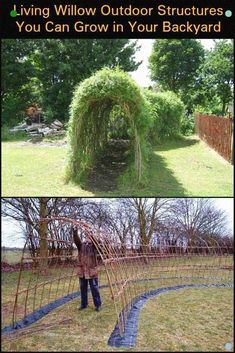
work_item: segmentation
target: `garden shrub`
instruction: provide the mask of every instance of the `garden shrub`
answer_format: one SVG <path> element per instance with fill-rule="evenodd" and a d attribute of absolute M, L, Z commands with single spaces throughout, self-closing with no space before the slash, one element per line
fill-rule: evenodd
<path fill-rule="evenodd" d="M 152 118 L 154 122 L 154 126 L 152 130 L 151 128 L 150 138 L 159 141 L 165 138 L 169 138 L 178 136 L 180 132 L 181 124 L 184 118 L 185 114 L 185 107 L 183 103 L 180 99 L 175 93 L 170 91 L 160 92 L 155 92 L 151 90 L 144 90 L 144 95 L 150 103 L 151 107 L 151 112 Z"/>
<path fill-rule="evenodd" d="M 2 124 L 12 127 L 22 122 L 22 116 L 24 116 L 25 107 L 25 103 L 21 96 L 16 96 L 18 95 L 11 93 L 6 94 L 2 102 Z"/>
<path fill-rule="evenodd" d="M 119 128 L 122 134 L 124 134 L 123 128 L 127 130 L 126 133 L 130 137 L 134 162 L 130 168 L 134 169 L 135 180 L 140 183 L 143 179 L 146 159 L 146 136 L 151 125 L 151 116 L 149 108 L 149 104 L 141 93 L 140 89 L 133 79 L 126 73 L 118 68 L 114 69 L 104 68 L 79 84 L 75 90 L 70 108 L 70 118 L 68 126 L 69 158 L 66 174 L 67 180 L 72 180 L 80 182 L 86 177 L 89 170 L 92 166 L 97 156 L 101 153 L 105 143 L 109 137 L 109 124 L 114 125 L 115 116 L 120 116 L 127 122 Z"/>
<path fill-rule="evenodd" d="M 181 123 L 180 131 L 184 136 L 188 136 L 194 133 L 195 131 L 195 119 L 193 114 L 187 114 L 189 115 L 185 115 Z"/>

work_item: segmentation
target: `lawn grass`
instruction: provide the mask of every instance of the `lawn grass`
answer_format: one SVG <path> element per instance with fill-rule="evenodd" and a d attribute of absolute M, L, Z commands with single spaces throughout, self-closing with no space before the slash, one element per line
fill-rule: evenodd
<path fill-rule="evenodd" d="M 223 346 L 227 343 L 233 343 L 232 331 L 233 311 L 233 289 L 222 288 L 188 289 L 168 293 L 155 298 L 148 301 L 142 310 L 140 316 L 136 347 L 130 349 L 109 347 L 106 343 L 117 321 L 116 311 L 111 297 L 109 288 L 100 289 L 104 309 L 99 313 L 95 312 L 90 293 L 88 309 L 81 312 L 77 310 L 80 303 L 80 298 L 75 299 L 52 311 L 47 315 L 24 330 L 22 335 L 13 339 L 3 336 L 2 351 L 226 351 Z M 217 257 L 194 256 L 190 257 L 186 256 L 182 258 L 169 258 L 158 260 L 155 265 L 150 263 L 146 268 L 145 278 L 155 278 L 155 280 L 137 282 L 132 284 L 132 294 L 137 295 L 151 289 L 183 284 L 232 283 L 233 271 L 216 270 L 217 266 L 227 267 L 233 264 L 233 256 Z M 68 275 L 73 272 L 73 267 L 65 268 L 51 268 L 46 275 L 39 275 L 31 271 L 22 271 L 19 289 L 32 288 L 28 298 L 27 313 L 32 312 L 34 285 L 60 277 L 65 276 L 58 289 L 56 281 L 45 287 L 43 305 L 67 294 L 67 286 L 70 280 Z M 11 323 L 14 298 L 17 286 L 18 272 L 2 273 L 2 328 Z M 18 296 L 17 320 L 22 319 L 25 307 L 24 302 L 25 294 Z M 101 267 L 99 278 L 100 287 L 108 284 L 107 276 L 105 270 Z M 79 283 L 75 275 L 71 290 L 71 292 L 79 290 Z M 36 308 L 40 307 L 41 285 L 36 293 Z M 133 272 L 133 265 L 125 267 L 125 277 L 131 276 Z M 8 259 L 12 261 L 14 252 L 8 251 Z M 221 280 L 210 279 L 210 276 L 221 276 Z M 186 265 L 189 267 L 193 265 L 194 269 L 186 269 Z M 118 312 L 122 309 L 118 306 Z M 202 276 L 207 278 L 196 278 Z M 30 334 L 25 334 L 26 330 Z M 49 297 L 49 288 L 51 293 Z"/>
<path fill-rule="evenodd" d="M 2 169 L 3 195 L 8 196 L 23 196 L 21 195 L 34 196 L 46 195 L 55 196 L 89 196 L 89 193 L 85 193 L 77 186 L 70 184 L 65 185 L 64 178 L 64 168 L 66 161 L 66 148 L 62 147 L 52 147 L 42 146 L 38 147 L 34 145 L 30 146 L 24 146 L 18 143 L 11 142 L 9 143 L 2 143 L 3 147 L 2 158 L 3 156 Z"/>
<path fill-rule="evenodd" d="M 108 339 L 116 323 L 116 312 L 110 296 L 109 288 L 101 289 L 101 294 L 103 305 L 102 311 L 98 313 L 94 311 L 93 303 L 89 294 L 89 308 L 81 312 L 77 311 L 81 299 L 76 299 L 54 310 L 37 322 L 29 327 L 29 334 L 20 336 L 12 340 L 6 337 L 2 336 L 2 351 L 122 351 L 226 351 L 224 347 L 226 343 L 233 343 L 233 306 L 232 302 L 233 294 L 232 289 L 188 289 L 168 293 L 148 301 L 141 311 L 140 315 L 136 347 L 128 349 L 111 347 L 107 345 Z M 10 286 L 14 284 L 15 274 L 5 274 L 5 283 L 8 287 L 7 291 L 10 297 Z"/>
<path fill-rule="evenodd" d="M 152 174 L 152 180 L 156 182 L 160 187 L 160 182 L 157 181 L 161 179 L 161 186 L 163 190 L 166 190 L 166 196 L 175 196 L 179 195 L 186 196 L 233 196 L 233 167 L 214 151 L 208 147 L 205 143 L 195 136 L 177 141 L 170 141 L 161 145 L 157 146 L 154 152 L 154 163 L 156 167 L 156 172 Z M 158 167 L 160 164 L 161 168 Z"/>
<path fill-rule="evenodd" d="M 93 192 L 84 189 L 72 183 L 65 184 L 64 178 L 67 152 L 66 146 L 37 145 L 33 145 L 16 142 L 2 142 L 2 196 L 20 196 L 24 195 L 31 196 L 102 196 L 151 196 L 155 195 L 162 196 L 233 196 L 233 166 L 228 163 L 204 143 L 194 136 L 174 141 L 169 141 L 156 146 L 153 150 L 148 166 L 149 172 L 149 180 L 145 186 L 141 188 L 136 188 L 136 186 L 126 187 L 120 187 L 116 192 Z"/>
<path fill-rule="evenodd" d="M 20 262 L 22 257 L 23 251 L 19 249 L 15 250 L 11 249 L 5 249 L 1 248 L 1 260 L 8 263 L 9 264 L 15 264 Z"/>
<path fill-rule="evenodd" d="M 141 312 L 139 322 L 139 329 L 137 339 L 137 346 L 140 351 L 147 351 L 149 346 L 151 350 L 158 351 L 182 351 L 186 352 L 197 351 L 205 352 L 206 351 L 226 351 L 225 344 L 230 342 L 233 347 L 233 298 L 231 289 L 220 289 L 216 290 L 210 288 L 206 289 L 188 289 L 175 292 L 170 292 L 148 301 Z M 148 347 L 145 343 L 148 342 Z"/>
<path fill-rule="evenodd" d="M 27 134 L 24 130 L 20 130 L 13 132 L 8 131 L 11 129 L 8 126 L 4 125 L 3 124 L 1 131 L 1 141 L 5 141 L 3 142 L 10 141 L 26 141 L 28 139 L 28 135 Z"/>

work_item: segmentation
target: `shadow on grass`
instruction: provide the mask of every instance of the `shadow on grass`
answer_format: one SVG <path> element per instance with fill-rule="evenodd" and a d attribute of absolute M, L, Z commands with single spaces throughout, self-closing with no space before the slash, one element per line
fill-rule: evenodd
<path fill-rule="evenodd" d="M 151 195 L 155 196 L 188 196 L 187 191 L 174 175 L 174 173 L 167 165 L 165 158 L 156 154 L 153 150 L 149 162 L 149 182 L 145 186 L 144 190 L 140 190 L 142 195 L 151 196 Z"/>
<path fill-rule="evenodd" d="M 154 146 L 154 149 L 160 152 L 161 151 L 165 151 L 172 150 L 189 147 L 199 143 L 200 141 L 200 139 L 194 136 L 195 137 L 180 137 L 176 139 L 166 140 Z"/>
<path fill-rule="evenodd" d="M 119 160 L 120 165 L 114 169 L 110 156 L 103 156 L 103 160 L 109 160 L 109 166 L 106 162 L 102 168 L 102 163 L 98 163 L 100 169 L 96 168 L 93 172 L 92 178 L 90 177 L 85 185 L 83 185 L 83 190 L 91 192 L 96 196 L 103 196 L 107 194 L 110 196 L 160 196 L 165 197 L 172 196 L 189 196 L 187 191 L 183 186 L 176 178 L 173 171 L 167 166 L 167 163 L 164 157 L 157 155 L 156 152 L 161 151 L 187 147 L 199 142 L 197 139 L 179 139 L 181 140 L 169 141 L 155 147 L 152 151 L 149 160 L 147 168 L 148 177 L 144 187 L 138 187 L 135 185 L 128 185 L 117 187 L 117 179 L 123 171 L 126 161 L 123 153 L 123 159 Z M 125 147 L 121 152 L 125 151 Z M 120 154 L 118 154 L 119 158 Z"/>

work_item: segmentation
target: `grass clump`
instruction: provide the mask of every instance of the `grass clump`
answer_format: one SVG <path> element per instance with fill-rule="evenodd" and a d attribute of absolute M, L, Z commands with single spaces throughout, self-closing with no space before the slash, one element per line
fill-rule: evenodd
<path fill-rule="evenodd" d="M 27 133 L 24 131 L 15 131 L 14 133 L 10 132 L 10 128 L 6 125 L 3 125 L 1 131 L 1 140 L 5 142 L 16 141 L 24 141 L 28 139 Z"/>

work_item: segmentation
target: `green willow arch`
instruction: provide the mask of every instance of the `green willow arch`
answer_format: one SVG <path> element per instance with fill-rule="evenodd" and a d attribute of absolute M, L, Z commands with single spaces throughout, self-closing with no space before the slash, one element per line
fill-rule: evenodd
<path fill-rule="evenodd" d="M 120 107 L 122 113 L 128 124 L 132 150 L 134 158 L 134 167 L 130 164 L 129 169 L 133 171 L 134 179 L 138 182 L 142 181 L 144 172 L 144 162 L 146 159 L 146 135 L 151 125 L 151 116 L 149 113 L 149 104 L 143 96 L 140 89 L 133 79 L 126 73 L 118 68 L 114 69 L 104 68 L 89 78 L 84 80 L 75 90 L 70 109 L 70 117 L 68 133 L 69 147 L 69 158 L 66 173 L 67 181 L 72 180 L 79 182 L 85 176 L 103 147 L 108 138 L 108 125 L 110 121 L 110 117 L 113 107 L 117 105 Z"/>

